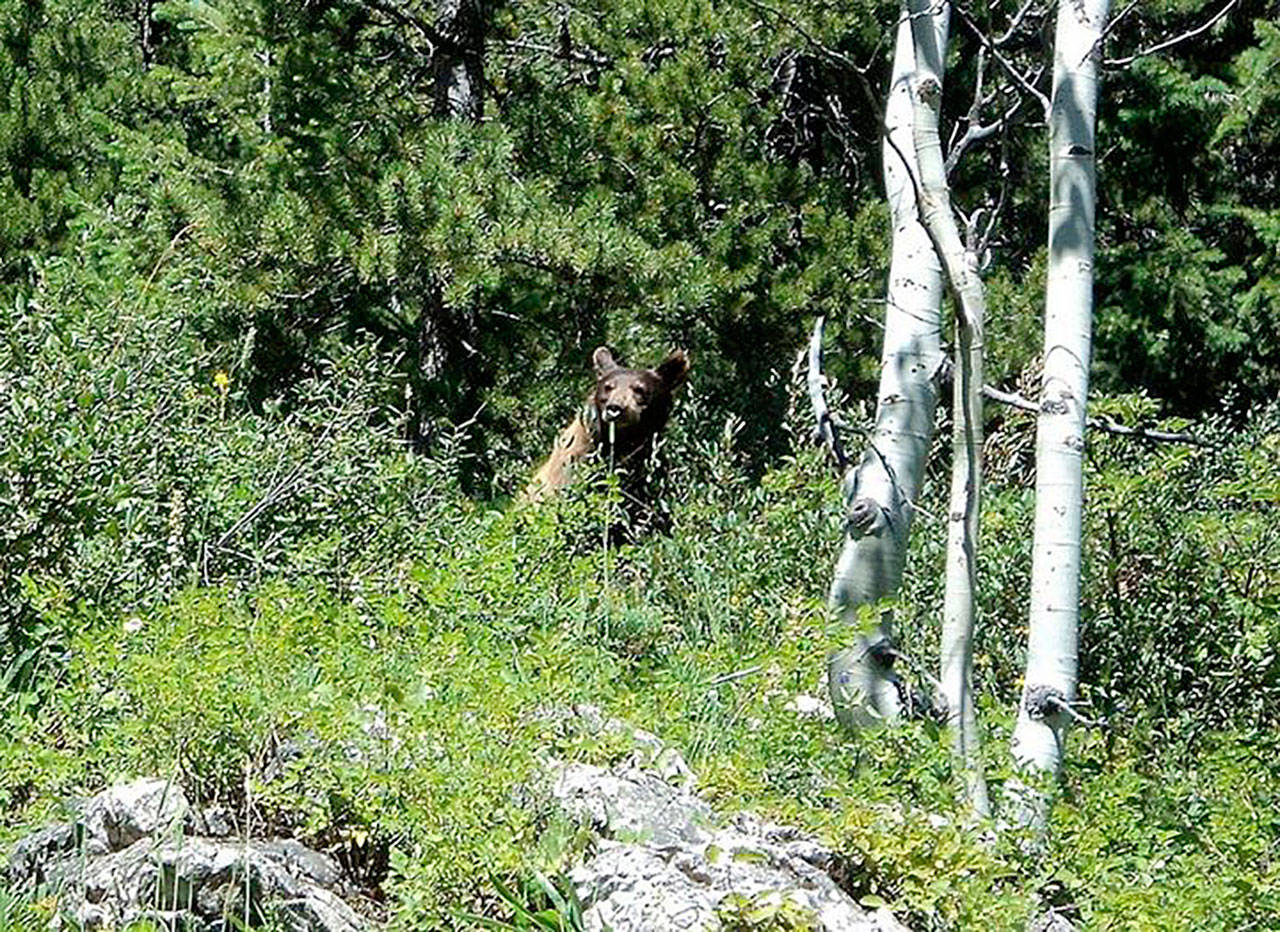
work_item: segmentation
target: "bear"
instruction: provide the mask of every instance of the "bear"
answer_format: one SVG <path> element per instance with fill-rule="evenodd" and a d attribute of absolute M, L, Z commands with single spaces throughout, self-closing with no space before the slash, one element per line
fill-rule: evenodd
<path fill-rule="evenodd" d="M 608 347 L 600 346 L 593 353 L 592 362 L 596 383 L 574 420 L 560 433 L 548 457 L 521 495 L 525 501 L 542 501 L 571 482 L 574 464 L 594 455 L 616 467 L 626 467 L 629 476 L 623 492 L 636 501 L 643 495 L 644 473 L 656 438 L 665 427 L 671 413 L 674 393 L 686 380 L 689 369 L 688 357 L 683 350 L 674 350 L 652 370 L 621 367 Z"/>

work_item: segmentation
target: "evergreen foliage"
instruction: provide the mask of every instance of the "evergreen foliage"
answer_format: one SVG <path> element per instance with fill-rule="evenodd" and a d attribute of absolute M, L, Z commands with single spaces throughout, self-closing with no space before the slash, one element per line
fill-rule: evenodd
<path fill-rule="evenodd" d="M 879 101 L 897 5 L 846 0 L 602 0 L 489 5 L 482 120 L 437 117 L 430 5 L 416 0 L 10 0 L 0 8 L 0 831 L 9 836 L 49 815 L 54 800 L 163 763 L 197 794 L 348 856 L 400 926 L 446 925 L 458 910 L 503 915 L 483 878 L 559 866 L 541 815 L 511 802 L 549 740 L 563 756 L 607 760 L 618 751 L 549 737 L 532 711 L 577 700 L 598 703 L 681 746 L 718 804 L 754 808 L 812 827 L 850 857 L 850 886 L 869 903 L 885 900 L 923 929 L 1019 928 L 1050 879 L 1097 925 L 1239 929 L 1277 914 L 1276 726 L 1280 720 L 1280 414 L 1280 32 L 1266 0 L 1243 0 L 1208 32 L 1107 73 L 1100 126 L 1095 410 L 1132 423 L 1182 417 L 1209 442 L 1202 449 L 1160 448 L 1090 436 L 1081 682 L 1096 729 L 1080 728 L 1045 862 L 977 843 L 965 828 L 929 816 L 956 811 L 947 743 L 924 723 L 859 740 L 785 709 L 788 697 L 817 690 L 819 658 L 841 640 L 819 607 L 841 522 L 837 485 L 803 441 L 809 427 L 790 372 L 814 314 L 825 313 L 844 353 L 828 353 L 849 422 L 862 426 L 873 382 L 887 233 L 878 187 Z M 590 349 L 607 341 L 633 362 L 684 346 L 694 365 L 664 448 L 673 533 L 601 551 L 616 490 L 592 480 L 542 510 L 508 501 L 586 391 Z M 966 211 L 1003 200 L 988 266 L 990 381 L 1008 383 L 1034 369 L 1044 277 L 1042 126 L 1029 102 L 1010 136 L 975 145 L 950 175 L 956 202 Z M 992 411 L 976 665 L 986 721 L 1001 733 L 1022 664 L 1029 550 L 1028 417 Z M 936 655 L 945 460 L 935 455 L 897 617 L 909 663 Z M 1139 51 L 1204 22 L 1198 2 L 1163 0 L 1133 8 L 1109 32 L 1109 55 Z M 943 115 L 967 110 L 980 42 L 958 27 Z M 45 928 L 51 906 L 0 894 L 0 928 Z M 1034 16 L 1007 49 L 1019 61 L 1045 55 Z M 1018 4 L 974 4 L 965 15 L 997 31 Z M 372 714 L 405 740 L 394 748 L 370 735 Z M 301 752 L 288 768 L 267 768 L 287 740 Z M 995 790 L 1009 765 L 990 740 Z"/>

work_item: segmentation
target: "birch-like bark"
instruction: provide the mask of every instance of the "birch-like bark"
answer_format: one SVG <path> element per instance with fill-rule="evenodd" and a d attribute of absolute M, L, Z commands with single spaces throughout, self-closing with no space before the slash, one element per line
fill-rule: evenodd
<path fill-rule="evenodd" d="M 985 291 L 977 270 L 976 257 L 965 248 L 951 203 L 940 138 L 939 119 L 945 46 L 938 45 L 936 33 L 927 24 L 931 0 L 909 0 L 917 67 L 913 83 L 913 142 L 919 169 L 919 197 L 922 220 L 940 258 L 957 303 L 953 422 L 953 456 L 948 523 L 948 541 L 941 649 L 941 691 L 952 736 L 953 751 L 964 775 L 969 803 L 980 816 L 990 815 L 989 801 L 978 752 L 979 743 L 972 685 L 972 644 L 976 607 L 977 562 L 981 482 L 983 347 Z"/>
<path fill-rule="evenodd" d="M 1077 686 L 1078 608 L 1083 500 L 1082 464 L 1091 345 L 1095 198 L 1095 131 L 1100 45 L 1108 11 L 1108 0 L 1067 0 L 1059 5 L 1055 37 L 1054 74 L 1049 131 L 1050 179 L 1049 237 L 1043 380 L 1037 428 L 1037 469 L 1028 653 L 1023 696 L 1011 746 L 1016 763 L 1028 774 L 1056 777 L 1062 762 L 1064 742 Z M 1045 796 L 1026 793 L 1014 818 L 1042 830 L 1046 821 Z"/>
<path fill-rule="evenodd" d="M 956 366 L 953 387 L 953 457 L 950 496 L 945 588 L 940 651 L 940 689 L 951 734 L 953 753 L 965 777 L 966 796 L 975 813 L 983 817 L 990 816 L 990 804 L 980 758 L 980 742 L 973 688 L 973 641 L 976 618 L 977 566 L 982 480 L 983 408 L 980 390 L 983 373 L 984 346 L 983 321 L 973 309 L 967 324 L 957 324 Z"/>
<path fill-rule="evenodd" d="M 890 619 L 876 605 L 896 592 L 901 581 L 912 514 L 931 440 L 937 397 L 936 374 L 940 359 L 940 307 L 943 288 L 942 271 L 927 233 L 920 223 L 913 178 L 917 175 L 912 137 L 911 79 L 915 66 L 911 25 L 904 6 L 898 29 L 885 118 L 884 177 L 893 230 L 876 421 L 871 440 L 858 465 L 846 474 L 843 485 L 847 514 L 846 534 L 830 588 L 829 601 L 844 622 L 859 626 L 854 643 L 828 657 L 829 690 L 840 722 L 849 727 L 862 727 L 899 716 L 903 707 L 902 683 L 892 667 L 894 654 Z M 946 45 L 950 9 L 944 4 L 929 13 L 927 22 L 941 49 Z M 861 615 L 867 608 L 876 613 L 869 621 Z"/>

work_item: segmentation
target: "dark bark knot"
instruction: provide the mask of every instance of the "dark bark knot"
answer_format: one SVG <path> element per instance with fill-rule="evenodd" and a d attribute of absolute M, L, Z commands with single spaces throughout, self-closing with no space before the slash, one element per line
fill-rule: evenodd
<path fill-rule="evenodd" d="M 879 505 L 872 499 L 865 497 L 861 497 L 854 500 L 849 506 L 846 518 L 847 529 L 851 536 L 859 538 L 872 532 L 876 527 L 881 510 Z"/>
<path fill-rule="evenodd" d="M 871 662 L 884 671 L 892 671 L 898 655 L 897 651 L 891 641 L 884 639 L 868 646 L 867 655 Z"/>
<path fill-rule="evenodd" d="M 1068 149 L 1068 155 L 1072 157 L 1083 157 L 1092 156 L 1092 150 L 1079 144 L 1072 144 Z"/>
<path fill-rule="evenodd" d="M 1069 704 L 1064 694 L 1058 689 L 1044 685 L 1028 685 L 1024 691 L 1023 706 L 1032 721 L 1045 721 L 1052 725 L 1058 719 L 1064 716 Z"/>
<path fill-rule="evenodd" d="M 1069 409 L 1069 405 L 1065 400 L 1053 399 L 1044 399 L 1041 404 L 1041 409 L 1043 413 L 1051 415 L 1059 415 L 1068 413 Z"/>
<path fill-rule="evenodd" d="M 917 85 L 916 93 L 920 101 L 932 108 L 936 108 L 940 102 L 941 94 L 941 85 L 935 78 L 926 78 Z"/>

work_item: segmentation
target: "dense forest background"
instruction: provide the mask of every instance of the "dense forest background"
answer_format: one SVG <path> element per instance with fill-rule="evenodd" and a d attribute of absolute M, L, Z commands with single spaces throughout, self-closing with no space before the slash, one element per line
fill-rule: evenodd
<path fill-rule="evenodd" d="M 994 928 L 1023 915 L 1049 878 L 1067 886 L 1099 928 L 1238 928 L 1280 913 L 1280 778 L 1275 733 L 1280 715 L 1280 15 L 1273 1 L 1240 0 L 1207 31 L 1202 3 L 1155 0 L 1115 10 L 1100 106 L 1094 410 L 1130 424 L 1165 422 L 1196 431 L 1204 446 L 1158 446 L 1100 436 L 1090 447 L 1082 687 L 1102 728 L 1081 730 L 1048 861 L 991 851 L 920 816 L 949 806 L 946 747 L 920 723 L 857 740 L 783 715 L 769 690 L 811 691 L 832 633 L 819 606 L 841 530 L 837 482 L 810 445 L 795 363 L 816 314 L 829 319 L 828 369 L 855 442 L 873 404 L 889 229 L 880 180 L 881 113 L 897 4 L 686 0 L 434 4 L 395 0 L 6 0 L 0 4 L 0 628 L 0 801 L 7 829 L 38 820 L 59 796 L 163 759 L 208 797 L 243 802 L 247 770 L 280 731 L 340 731 L 369 695 L 450 736 L 450 765 L 420 761 L 373 782 L 350 761 L 315 760 L 326 801 L 290 784 L 266 789 L 312 806 L 299 832 L 338 847 L 373 836 L 389 863 L 373 871 L 403 922 L 419 922 L 483 884 L 484 870 L 516 873 L 533 844 L 501 800 L 533 752 L 490 760 L 490 728 L 521 732 L 520 704 L 574 697 L 604 702 L 679 741 L 725 800 L 792 813 L 866 854 L 865 893 L 893 900 L 925 927 Z M 662 493 L 675 530 L 600 554 L 606 493 L 587 487 L 538 512 L 509 503 L 587 390 L 591 349 L 606 342 L 635 364 L 683 346 L 693 365 L 667 439 Z M 987 260 L 989 383 L 1034 394 L 1044 276 L 1046 158 L 1042 114 L 992 78 L 989 111 L 1013 113 L 1008 130 L 969 146 L 950 174 L 957 206 L 996 217 Z M 1027 587 L 1033 419 L 993 409 L 977 675 L 988 706 L 1007 709 L 1016 688 Z M 1011 25 L 1016 4 L 961 6 L 948 65 L 944 132 L 968 126 L 979 46 Z M 926 658 L 935 644 L 942 528 L 921 522 L 901 609 L 904 644 Z M 441 57 L 466 52 L 482 63 L 476 112 L 461 117 L 439 99 Z M 1048 61 L 1052 11 L 1030 9 L 1004 46 L 1011 61 Z M 457 674 L 447 715 L 411 687 L 446 667 Z M 468 804 L 482 782 L 504 831 L 483 828 Z M 938 448 L 927 500 L 944 509 L 946 451 Z M 715 675 L 759 661 L 766 674 L 707 687 Z M 266 658 L 311 677 L 278 683 Z M 466 852 L 457 869 L 429 861 L 441 849 Z"/>

